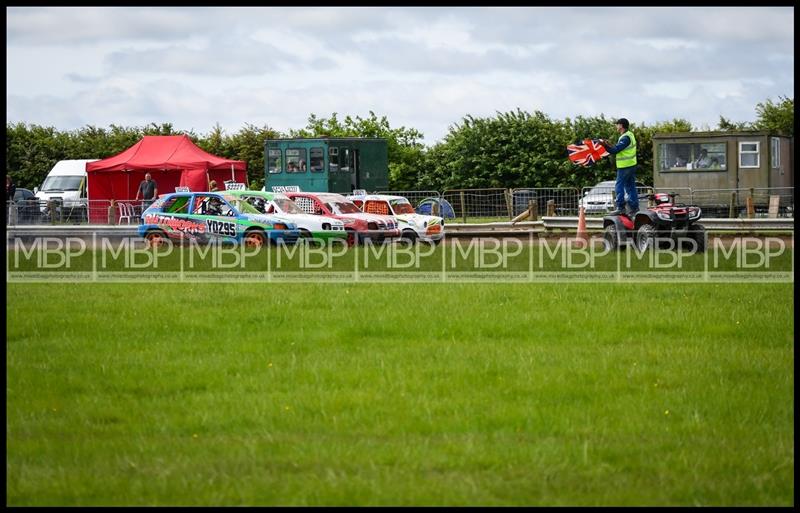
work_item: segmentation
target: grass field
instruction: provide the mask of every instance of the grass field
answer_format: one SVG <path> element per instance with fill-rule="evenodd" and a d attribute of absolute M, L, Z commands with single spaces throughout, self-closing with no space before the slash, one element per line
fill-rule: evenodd
<path fill-rule="evenodd" d="M 307 505 L 790 505 L 794 504 L 793 284 L 256 284 L 250 283 L 122 284 L 9 284 L 7 295 L 7 505 Z"/>

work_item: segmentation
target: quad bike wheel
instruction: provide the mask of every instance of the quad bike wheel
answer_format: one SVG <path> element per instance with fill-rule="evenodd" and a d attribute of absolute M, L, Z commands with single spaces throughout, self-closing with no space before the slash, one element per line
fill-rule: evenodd
<path fill-rule="evenodd" d="M 636 246 L 639 251 L 643 252 L 651 248 L 655 243 L 655 238 L 656 230 L 654 225 L 650 224 L 642 224 L 636 232 Z"/>
<path fill-rule="evenodd" d="M 619 234 L 616 225 L 612 223 L 606 226 L 603 236 L 604 244 L 608 250 L 614 251 L 619 249 Z"/>

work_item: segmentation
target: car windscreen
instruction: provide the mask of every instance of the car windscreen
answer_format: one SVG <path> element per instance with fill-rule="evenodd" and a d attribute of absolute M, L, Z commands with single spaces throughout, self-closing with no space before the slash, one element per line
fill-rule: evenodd
<path fill-rule="evenodd" d="M 357 206 L 351 202 L 326 202 L 325 204 L 329 209 L 337 214 L 344 214 L 361 213 Z"/>
<path fill-rule="evenodd" d="M 83 176 L 50 176 L 45 179 L 41 189 L 45 192 L 54 191 L 75 191 L 79 190 L 82 179 L 83 181 Z"/>
<path fill-rule="evenodd" d="M 608 194 L 610 195 L 615 188 L 614 182 L 606 184 L 599 184 L 592 188 L 588 193 L 588 195 L 597 195 Z"/>
<path fill-rule="evenodd" d="M 395 214 L 414 214 L 415 212 L 413 208 L 410 203 L 406 200 L 392 200 L 390 203 L 393 210 Z"/>
<path fill-rule="evenodd" d="M 260 214 L 259 210 L 252 205 L 246 201 L 241 199 L 235 198 L 237 199 L 229 199 L 229 201 L 239 212 L 247 214 Z"/>

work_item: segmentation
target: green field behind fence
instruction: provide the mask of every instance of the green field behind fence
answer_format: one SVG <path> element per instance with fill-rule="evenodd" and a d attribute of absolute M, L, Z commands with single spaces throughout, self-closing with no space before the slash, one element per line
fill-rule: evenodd
<path fill-rule="evenodd" d="M 302 284 L 226 283 L 59 284 L 9 283 L 7 295 L 7 504 L 12 505 L 234 504 L 484 505 L 792 505 L 794 501 L 793 291 L 791 283 L 517 284 Z"/>

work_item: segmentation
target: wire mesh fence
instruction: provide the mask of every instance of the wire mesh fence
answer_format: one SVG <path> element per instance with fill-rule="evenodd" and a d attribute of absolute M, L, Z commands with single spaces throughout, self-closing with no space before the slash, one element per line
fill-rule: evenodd
<path fill-rule="evenodd" d="M 701 207 L 704 217 L 727 218 L 750 217 L 793 217 L 794 205 L 794 187 L 778 187 L 774 188 L 741 188 L 719 189 L 691 189 L 691 203 Z"/>
<path fill-rule="evenodd" d="M 513 209 L 510 189 L 496 188 L 487 188 L 485 189 L 459 189 L 447 190 L 442 193 L 442 200 L 452 209 L 454 216 L 454 221 L 467 222 L 476 222 L 509 221 L 513 216 Z"/>
<path fill-rule="evenodd" d="M 141 224 L 141 214 L 146 207 L 146 202 L 130 200 L 123 201 L 97 200 L 77 202 L 66 204 L 58 198 L 46 200 L 32 199 L 14 202 L 10 201 L 6 202 L 6 225 L 74 225 Z"/>
<path fill-rule="evenodd" d="M 518 216 L 533 206 L 537 217 L 550 215 L 563 216 L 576 216 L 582 206 L 588 216 L 600 216 L 616 209 L 614 185 L 577 188 L 521 188 L 453 189 L 440 192 L 431 190 L 419 191 L 380 191 L 380 193 L 406 197 L 418 213 L 442 216 L 449 222 L 466 222 L 473 223 L 507 221 Z M 794 187 L 706 189 L 678 188 L 655 188 L 641 185 L 637 190 L 640 210 L 651 205 L 647 194 L 662 192 L 676 194 L 676 202 L 700 206 L 705 218 L 794 217 Z M 146 202 L 130 200 L 98 200 L 77 202 L 68 204 L 57 198 L 48 200 L 32 199 L 6 203 L 6 225 L 83 224 L 105 225 L 112 224 L 140 224 L 142 211 L 147 207 Z"/>
<path fill-rule="evenodd" d="M 547 215 L 566 216 L 578 215 L 578 211 L 580 200 L 580 191 L 576 188 L 517 188 L 512 190 L 513 206 L 513 212 L 515 217 L 526 211 L 531 206 L 535 209 L 537 216 Z"/>

